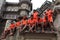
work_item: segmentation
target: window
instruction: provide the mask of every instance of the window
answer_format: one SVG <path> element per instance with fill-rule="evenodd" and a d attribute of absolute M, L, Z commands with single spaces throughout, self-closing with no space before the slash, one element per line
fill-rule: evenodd
<path fill-rule="evenodd" d="M 9 6 L 9 8 L 8 6 L 6 10 L 9 11 L 18 11 L 18 9 L 20 8 L 16 7 Z"/>

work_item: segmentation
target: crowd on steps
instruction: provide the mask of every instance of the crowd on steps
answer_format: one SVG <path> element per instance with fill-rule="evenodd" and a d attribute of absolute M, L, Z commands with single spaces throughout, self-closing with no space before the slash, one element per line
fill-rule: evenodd
<path fill-rule="evenodd" d="M 44 12 L 43 17 L 40 16 L 38 12 L 39 11 L 34 10 L 33 13 L 30 18 L 25 17 L 27 16 L 21 17 L 16 18 L 17 22 L 15 24 L 12 20 L 10 26 L 5 30 L 4 31 L 1 36 L 1 39 L 3 39 L 7 37 L 7 35 L 13 36 L 17 30 L 18 28 L 19 30 L 19 32 L 34 32 L 38 31 L 41 32 L 45 32 L 49 31 L 54 32 L 55 31 L 53 23 L 53 10 L 49 9 L 48 9 Z"/>

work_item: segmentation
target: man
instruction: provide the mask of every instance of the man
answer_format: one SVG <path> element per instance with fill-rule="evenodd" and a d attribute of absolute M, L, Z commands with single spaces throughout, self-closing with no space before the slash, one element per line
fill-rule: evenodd
<path fill-rule="evenodd" d="M 11 23 L 9 27 L 10 27 L 10 34 L 9 34 L 11 37 L 14 33 L 15 24 L 12 20 Z"/>
<path fill-rule="evenodd" d="M 47 10 L 46 14 L 48 18 L 48 21 L 51 27 L 51 31 L 55 30 L 54 29 L 53 20 L 53 12 L 50 8 L 49 10 Z"/>
<path fill-rule="evenodd" d="M 16 19 L 17 21 L 15 25 L 18 30 L 19 26 L 20 28 L 21 22 L 22 17 L 19 17 Z"/>
<path fill-rule="evenodd" d="M 54 25 L 53 24 L 53 10 L 50 9 L 49 12 L 50 13 L 48 17 L 49 24 L 51 25 L 51 31 L 54 31 L 55 29 Z"/>
<path fill-rule="evenodd" d="M 43 32 L 44 32 L 43 23 L 43 18 L 39 17 L 38 20 L 38 29 Z"/>
<path fill-rule="evenodd" d="M 17 38 L 18 38 L 20 33 L 21 21 L 22 17 L 19 17 L 15 20 L 17 21 L 15 25 L 16 29 L 15 27 L 16 30 L 14 32 L 16 33 L 16 40 L 19 40 Z"/>
<path fill-rule="evenodd" d="M 48 20 L 49 22 L 53 22 L 53 14 L 52 10 L 49 10 Z"/>
<path fill-rule="evenodd" d="M 34 10 L 33 13 L 33 18 L 37 19 L 38 15 L 38 11 Z"/>
<path fill-rule="evenodd" d="M 27 17 L 25 15 L 21 21 L 20 32 L 22 31 L 26 31 L 25 30 L 27 27 Z"/>
<path fill-rule="evenodd" d="M 14 32 L 15 34 L 17 30 L 18 31 L 20 28 L 21 21 L 20 23 L 21 19 L 21 17 L 17 17 L 19 18 L 16 18 L 15 29 L 14 27 Z"/>
<path fill-rule="evenodd" d="M 33 11 L 33 19 L 35 23 L 35 29 L 37 29 L 37 26 L 38 26 L 38 17 L 40 16 L 38 15 L 38 11 L 36 10 Z M 36 30 L 35 31 L 36 31 Z"/>
<path fill-rule="evenodd" d="M 48 21 L 51 22 L 53 22 L 53 17 L 52 19 L 53 13 L 54 12 L 50 9 L 49 8 L 46 12 L 46 16 L 48 17 Z"/>
<path fill-rule="evenodd" d="M 29 31 L 31 32 L 35 31 L 35 19 L 33 19 L 33 15 L 32 14 L 30 19 L 28 19 Z"/>
<path fill-rule="evenodd" d="M 44 31 L 47 31 L 47 28 L 50 27 L 46 25 L 48 25 L 48 17 L 45 11 L 44 14 L 45 14 L 43 19 L 44 25 Z"/>
<path fill-rule="evenodd" d="M 2 34 L 1 38 L 4 39 L 5 39 L 10 32 L 10 28 L 9 27 L 11 23 L 10 24 L 11 20 L 7 20 L 6 22 L 5 29 Z"/>

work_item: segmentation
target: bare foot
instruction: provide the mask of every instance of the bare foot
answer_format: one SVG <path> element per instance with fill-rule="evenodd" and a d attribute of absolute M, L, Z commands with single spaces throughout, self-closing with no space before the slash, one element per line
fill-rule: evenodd
<path fill-rule="evenodd" d="M 55 32 L 53 30 L 50 31 Z"/>
<path fill-rule="evenodd" d="M 36 30 L 33 31 L 36 32 Z"/>
<path fill-rule="evenodd" d="M 33 32 L 32 29 L 31 32 Z"/>
<path fill-rule="evenodd" d="M 44 30 L 41 31 L 44 32 Z"/>

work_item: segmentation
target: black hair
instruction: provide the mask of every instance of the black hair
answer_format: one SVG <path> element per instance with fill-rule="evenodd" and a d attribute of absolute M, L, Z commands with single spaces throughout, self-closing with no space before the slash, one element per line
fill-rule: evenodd
<path fill-rule="evenodd" d="M 21 20 L 23 17 L 19 17 L 15 18 Z"/>
<path fill-rule="evenodd" d="M 34 13 L 38 10 L 33 10 L 33 14 Z"/>
<path fill-rule="evenodd" d="M 52 9 L 50 9 L 50 8 L 46 10 L 48 11 Z"/>
<path fill-rule="evenodd" d="M 46 13 L 45 11 L 44 13 Z"/>
<path fill-rule="evenodd" d="M 14 23 L 12 19 L 11 24 L 13 24 Z"/>
<path fill-rule="evenodd" d="M 30 16 L 33 17 L 33 15 Z"/>
<path fill-rule="evenodd" d="M 24 21 L 25 20 L 29 18 L 26 16 L 23 17 Z"/>

